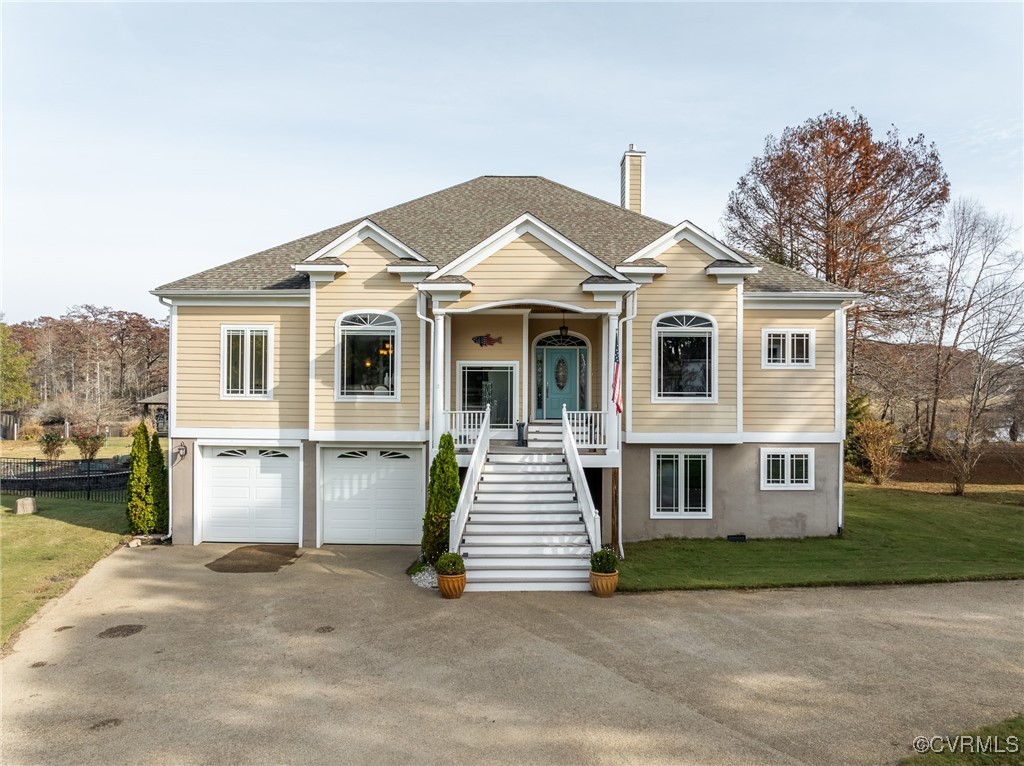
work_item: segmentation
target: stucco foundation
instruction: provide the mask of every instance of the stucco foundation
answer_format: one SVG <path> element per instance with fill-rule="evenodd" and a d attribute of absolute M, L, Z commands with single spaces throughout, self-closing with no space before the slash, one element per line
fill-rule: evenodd
<path fill-rule="evenodd" d="M 168 457 L 171 463 L 170 475 L 172 543 L 178 545 L 194 545 L 194 497 L 195 439 L 185 439 L 174 437 Z M 179 444 L 184 444 L 187 450 L 185 456 L 179 456 L 175 451 Z"/>
<path fill-rule="evenodd" d="M 836 534 L 839 522 L 839 468 L 840 444 L 794 444 L 778 445 L 766 444 L 714 445 L 712 455 L 712 518 L 651 518 L 651 488 L 652 454 L 659 450 L 681 449 L 686 447 L 707 448 L 707 445 L 623 445 L 623 475 L 630 478 L 623 486 L 623 538 L 627 541 L 672 537 L 691 537 L 708 538 L 739 534 L 752 538 L 825 536 Z M 760 448 L 772 446 L 791 448 L 814 448 L 815 490 L 800 490 L 760 490 Z"/>

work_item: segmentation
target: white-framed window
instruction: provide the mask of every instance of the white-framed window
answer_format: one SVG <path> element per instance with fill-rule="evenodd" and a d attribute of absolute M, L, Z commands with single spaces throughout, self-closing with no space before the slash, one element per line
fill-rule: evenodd
<path fill-rule="evenodd" d="M 519 374 L 519 363 L 514 361 L 474 362 L 458 361 L 457 366 L 456 398 L 462 411 L 481 411 L 490 406 L 490 421 L 492 429 L 510 431 L 514 430 L 518 411 Z"/>
<path fill-rule="evenodd" d="M 340 316 L 336 325 L 336 376 L 335 397 L 337 401 L 382 400 L 398 400 L 400 375 L 400 320 L 389 312 L 362 310 L 345 313 Z"/>
<path fill-rule="evenodd" d="M 714 403 L 717 399 L 717 325 L 712 317 L 696 312 L 682 312 L 660 315 L 653 323 L 652 353 L 652 369 L 656 372 L 652 377 L 652 401 L 695 402 Z"/>
<path fill-rule="evenodd" d="M 814 368 L 815 358 L 815 330 L 807 328 L 762 328 L 762 368 Z"/>
<path fill-rule="evenodd" d="M 760 490 L 814 490 L 814 448 L 761 448 L 760 453 Z"/>
<path fill-rule="evenodd" d="M 651 518 L 712 518 L 712 449 L 694 449 L 662 450 L 651 451 Z"/>
<path fill-rule="evenodd" d="M 273 383 L 273 340 L 274 334 L 272 325 L 221 325 L 221 399 L 272 399 Z"/>

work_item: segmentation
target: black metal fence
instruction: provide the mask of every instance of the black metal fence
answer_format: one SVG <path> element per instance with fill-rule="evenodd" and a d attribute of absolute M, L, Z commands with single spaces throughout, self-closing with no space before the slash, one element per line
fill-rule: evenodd
<path fill-rule="evenodd" d="M 119 459 L 69 460 L 49 460 L 34 458 L 1 458 L 0 463 L 0 492 L 13 494 L 20 497 L 39 496 L 68 498 L 110 502 L 125 502 L 129 471 L 128 463 Z"/>

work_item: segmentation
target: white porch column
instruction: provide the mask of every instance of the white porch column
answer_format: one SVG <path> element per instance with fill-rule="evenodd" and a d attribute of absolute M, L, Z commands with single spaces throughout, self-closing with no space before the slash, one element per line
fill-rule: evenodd
<path fill-rule="evenodd" d="M 431 444 L 432 450 L 437 450 L 441 435 L 445 432 L 446 424 L 444 420 L 444 399 L 446 372 L 445 358 L 446 352 L 446 314 L 442 311 L 438 311 L 436 301 L 434 307 L 434 324 L 431 372 Z"/>
<path fill-rule="evenodd" d="M 600 409 L 608 412 L 606 425 L 608 443 L 607 452 L 619 451 L 619 416 L 615 413 L 614 406 L 611 400 L 611 393 L 614 370 L 615 337 L 618 317 L 612 314 L 607 314 L 603 333 L 606 339 L 605 352 L 605 379 L 603 404 Z M 620 355 L 621 353 L 621 338 L 620 340 Z"/>

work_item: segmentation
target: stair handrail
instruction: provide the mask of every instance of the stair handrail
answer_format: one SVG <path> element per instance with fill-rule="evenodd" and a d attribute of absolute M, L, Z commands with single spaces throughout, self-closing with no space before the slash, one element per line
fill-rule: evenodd
<path fill-rule="evenodd" d="M 450 520 L 449 543 L 449 551 L 459 553 L 462 538 L 482 471 L 488 449 L 490 425 L 490 405 L 487 405 L 483 413 L 477 439 L 467 469 L 461 489 L 457 507 Z"/>
<path fill-rule="evenodd" d="M 563 403 L 562 414 L 563 433 L 562 438 L 564 455 L 582 512 L 583 519 L 591 545 L 592 551 L 600 550 L 601 546 L 599 515 L 594 505 L 586 479 L 571 425 L 567 407 Z"/>

